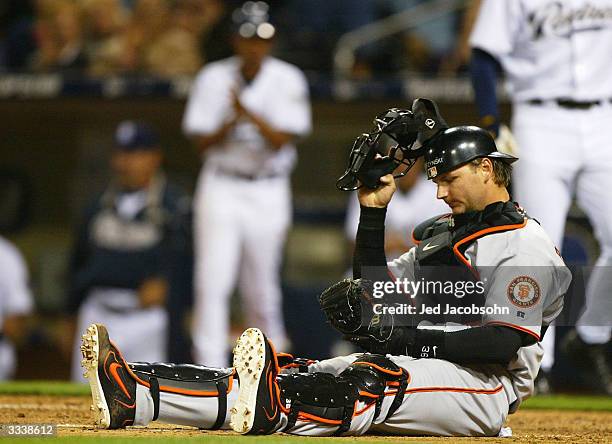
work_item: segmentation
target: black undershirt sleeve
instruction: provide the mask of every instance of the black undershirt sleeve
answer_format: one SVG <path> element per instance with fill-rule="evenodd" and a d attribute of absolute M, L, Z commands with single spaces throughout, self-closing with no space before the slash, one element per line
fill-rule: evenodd
<path fill-rule="evenodd" d="M 384 249 L 386 208 L 381 208 L 365 207 L 361 206 L 360 216 L 353 259 L 353 278 L 358 279 L 362 277 L 362 267 L 387 267 L 387 262 Z"/>
<path fill-rule="evenodd" d="M 434 356 L 430 355 L 426 357 L 434 357 L 462 364 L 472 363 L 495 364 L 507 365 L 515 356 L 520 347 L 535 343 L 535 338 L 528 334 L 510 327 L 490 325 L 488 326 L 476 327 L 453 332 L 444 332 L 437 330 L 418 329 L 415 338 L 414 357 L 425 357 L 420 354 L 422 349 L 426 347 L 430 350 L 437 345 L 439 352 Z"/>

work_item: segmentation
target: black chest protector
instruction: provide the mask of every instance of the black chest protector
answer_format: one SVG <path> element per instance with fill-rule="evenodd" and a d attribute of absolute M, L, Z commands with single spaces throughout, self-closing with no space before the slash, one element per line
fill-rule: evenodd
<path fill-rule="evenodd" d="M 436 323 L 455 322 L 465 324 L 478 322 L 481 316 L 467 315 L 455 313 L 444 315 L 449 306 L 461 307 L 475 305 L 482 308 L 486 294 L 479 290 L 478 273 L 464 254 L 467 248 L 476 240 L 487 235 L 525 227 L 527 217 L 523 210 L 514 203 L 509 201 L 490 204 L 483 211 L 466 213 L 458 216 L 436 216 L 418 225 L 412 234 L 417 244 L 415 270 L 415 280 L 422 283 L 422 291 L 416 296 L 417 306 L 439 307 L 440 313 L 430 313 L 420 318 Z"/>

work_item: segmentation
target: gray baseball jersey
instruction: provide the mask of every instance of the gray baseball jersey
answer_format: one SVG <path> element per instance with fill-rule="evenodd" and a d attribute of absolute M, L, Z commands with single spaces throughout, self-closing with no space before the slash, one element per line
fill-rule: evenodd
<path fill-rule="evenodd" d="M 505 325 L 525 332 L 535 337 L 539 342 L 542 324 L 549 325 L 563 309 L 563 296 L 567 290 L 571 281 L 571 273 L 558 254 L 554 245 L 540 225 L 533 220 L 528 220 L 523 228 L 487 235 L 476 240 L 465 251 L 465 259 L 478 274 L 480 281 L 484 283 L 486 297 L 484 307 L 498 308 L 483 314 L 482 325 L 492 324 Z M 537 343 L 531 346 L 521 348 L 517 356 L 507 368 L 511 372 L 517 397 L 522 400 L 533 392 L 533 381 L 537 374 L 542 356 L 541 344 Z M 389 263 L 389 268 L 397 279 L 414 280 L 415 247 L 401 257 Z"/>

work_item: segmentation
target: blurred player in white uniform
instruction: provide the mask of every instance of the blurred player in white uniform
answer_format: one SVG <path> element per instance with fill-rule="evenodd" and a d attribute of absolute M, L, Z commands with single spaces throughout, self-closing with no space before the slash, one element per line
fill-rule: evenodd
<path fill-rule="evenodd" d="M 610 338 L 610 324 L 612 317 L 612 244 L 612 201 L 608 195 L 612 185 L 612 146 L 608 129 L 612 121 L 612 68 L 609 61 L 612 50 L 612 0 L 483 0 L 471 37 L 472 53 L 472 76 L 482 124 L 497 135 L 499 123 L 495 85 L 499 65 L 505 74 L 513 102 L 512 129 L 520 151 L 521 161 L 514 171 L 513 184 L 516 198 L 532 216 L 540 222 L 560 249 L 568 210 L 574 196 L 594 227 L 602 251 L 587 287 L 586 308 L 577 323 L 577 334 L 571 333 L 568 344 L 595 373 L 594 377 L 602 391 L 612 395 L 612 379 L 604 350 Z"/>
<path fill-rule="evenodd" d="M 395 259 L 413 246 L 412 231 L 420 222 L 431 217 L 448 211 L 448 207 L 440 200 L 435 199 L 435 185 L 426 179 L 423 172 L 423 162 L 419 159 L 406 175 L 397 180 L 397 191 L 387 209 L 387 214 L 385 236 L 385 252 L 389 260 Z M 357 193 L 350 196 L 345 223 L 345 235 L 353 244 L 357 232 L 360 208 Z"/>
<path fill-rule="evenodd" d="M 12 378 L 16 369 L 16 358 L 14 346 L 12 340 L 19 337 L 23 331 L 24 316 L 28 315 L 33 310 L 33 302 L 28 283 L 28 272 L 24 259 L 15 246 L 6 239 L 0 236 L 0 381 Z"/>
<path fill-rule="evenodd" d="M 248 2 L 233 14 L 235 23 L 233 42 L 236 56 L 209 64 L 199 73 L 192 88 L 183 121 L 184 132 L 192 138 L 204 161 L 194 200 L 195 230 L 195 299 L 193 333 L 195 362 L 219 366 L 228 364 L 227 347 L 229 328 L 229 300 L 234 287 L 238 282 L 248 324 L 262 327 L 281 345 L 286 344 L 286 335 L 282 316 L 280 270 L 283 248 L 292 213 L 289 175 L 296 161 L 295 139 L 311 131 L 311 114 L 306 79 L 298 68 L 269 55 L 274 40 L 275 28 L 268 22 L 268 6 L 262 2 Z"/>

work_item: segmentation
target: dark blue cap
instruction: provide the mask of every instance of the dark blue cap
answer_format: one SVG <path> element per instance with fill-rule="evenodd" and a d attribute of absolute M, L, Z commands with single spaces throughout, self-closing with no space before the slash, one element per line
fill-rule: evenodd
<path fill-rule="evenodd" d="M 153 150 L 159 148 L 159 138 L 152 126 L 145 122 L 128 120 L 120 123 L 115 132 L 115 144 L 117 148 L 122 151 Z"/>

